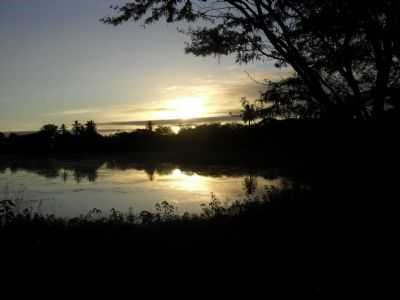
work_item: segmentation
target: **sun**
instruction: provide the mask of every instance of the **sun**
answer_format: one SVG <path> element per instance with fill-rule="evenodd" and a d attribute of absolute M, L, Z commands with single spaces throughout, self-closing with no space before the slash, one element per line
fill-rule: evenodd
<path fill-rule="evenodd" d="M 177 119 L 189 119 L 196 118 L 204 116 L 206 111 L 204 98 L 200 97 L 186 97 L 182 98 L 178 98 L 171 101 L 171 109 L 173 113 Z"/>
<path fill-rule="evenodd" d="M 153 118 L 165 120 L 170 119 L 175 119 L 184 120 L 203 117 L 207 115 L 206 97 L 198 96 L 190 96 L 186 97 L 182 97 L 174 98 L 167 100 L 164 104 L 166 108 L 153 114 Z"/>

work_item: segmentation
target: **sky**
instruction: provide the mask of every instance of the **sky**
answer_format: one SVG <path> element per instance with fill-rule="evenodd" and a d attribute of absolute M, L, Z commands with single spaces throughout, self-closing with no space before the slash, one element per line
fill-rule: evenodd
<path fill-rule="evenodd" d="M 281 71 L 273 68 L 271 62 L 237 65 L 232 57 L 212 57 L 202 58 L 184 54 L 184 43 L 188 38 L 177 31 L 177 24 L 159 23 L 143 28 L 140 23 L 131 22 L 115 27 L 101 23 L 99 19 L 114 12 L 109 7 L 125 1 L 117 0 L 0 0 L 0 131 L 18 131 L 35 130 L 48 123 L 69 125 L 75 120 L 83 121 L 92 120 L 102 123 L 211 117 L 228 114 L 239 109 L 241 96 L 251 100 L 256 99 L 262 87 L 249 78 L 246 72 L 258 80 L 283 78 Z"/>

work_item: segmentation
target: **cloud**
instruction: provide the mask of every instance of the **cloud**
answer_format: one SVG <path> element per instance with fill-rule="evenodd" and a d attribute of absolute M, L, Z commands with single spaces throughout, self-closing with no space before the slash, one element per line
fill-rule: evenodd
<path fill-rule="evenodd" d="M 176 85 L 168 86 L 162 90 L 162 94 L 164 97 L 179 96 L 200 96 L 205 94 L 214 101 L 224 101 L 228 99 L 239 102 L 241 97 L 246 97 L 250 99 L 254 99 L 258 97 L 261 91 L 265 90 L 264 80 L 269 80 L 273 81 L 283 79 L 289 75 L 289 70 L 273 70 L 268 72 L 250 69 L 249 71 L 241 71 L 237 70 L 237 66 L 233 66 L 235 67 L 226 69 L 220 74 L 193 79 L 183 85 Z"/>
<path fill-rule="evenodd" d="M 249 74 L 245 72 L 233 68 L 229 70 L 225 69 L 218 75 L 208 75 L 200 77 L 188 79 L 184 84 L 180 83 L 173 83 L 169 85 L 165 85 L 154 91 L 154 97 L 159 98 L 155 100 L 140 101 L 137 105 L 121 105 L 111 107 L 107 112 L 106 121 L 116 121 L 135 120 L 143 122 L 139 120 L 172 119 L 178 115 L 174 113 L 176 103 L 180 103 L 186 100 L 200 99 L 206 108 L 205 117 L 226 116 L 230 113 L 238 113 L 241 107 L 240 101 L 243 96 L 251 100 L 257 99 L 266 86 L 262 84 L 264 79 L 273 80 L 279 79 L 283 77 L 282 72 L 264 72 L 257 70 L 250 70 Z"/>
<path fill-rule="evenodd" d="M 233 116 L 225 115 L 223 116 L 218 116 L 198 118 L 188 119 L 183 120 L 181 119 L 154 120 L 151 121 L 156 125 L 168 125 L 189 124 L 208 123 L 213 122 L 236 121 L 240 120 L 240 116 Z M 120 121 L 118 122 L 110 122 L 98 123 L 99 126 L 142 126 L 146 125 L 149 121 Z"/>
<path fill-rule="evenodd" d="M 99 112 L 99 110 L 91 109 L 77 109 L 73 110 L 67 110 L 56 112 L 52 112 L 45 115 L 62 115 L 67 116 L 78 115 L 95 113 Z"/>
<path fill-rule="evenodd" d="M 193 78 L 188 78 L 184 83 L 171 81 L 167 84 L 155 87 L 150 97 L 139 95 L 142 99 L 137 99 L 133 93 L 132 105 L 124 101 L 127 104 L 112 105 L 98 109 L 84 108 L 59 111 L 46 114 L 52 116 L 64 117 L 70 119 L 87 114 L 94 115 L 89 117 L 109 125 L 120 125 L 126 121 L 130 122 L 129 125 L 142 125 L 149 120 L 160 120 L 163 122 L 169 119 L 175 119 L 167 122 L 174 123 L 179 117 L 179 111 L 177 111 L 176 103 L 181 103 L 186 100 L 191 101 L 195 99 L 200 100 L 206 108 L 200 115 L 206 118 L 225 117 L 231 113 L 237 115 L 241 108 L 240 100 L 243 96 L 250 100 L 254 100 L 258 98 L 261 91 L 265 90 L 265 85 L 262 84 L 265 79 L 270 80 L 278 80 L 285 77 L 290 73 L 286 70 L 262 70 L 255 68 L 249 68 L 248 73 L 240 69 L 236 67 L 221 70 L 216 74 L 210 74 Z"/>
<path fill-rule="evenodd" d="M 7 98 L 4 98 L 0 97 L 0 103 L 11 103 L 12 102 L 11 99 Z"/>
<path fill-rule="evenodd" d="M 167 91 L 173 91 L 179 88 L 178 86 L 170 86 L 165 89 Z"/>
<path fill-rule="evenodd" d="M 167 107 L 154 107 L 156 108 L 148 107 L 133 107 L 128 109 L 122 110 L 120 111 L 123 113 L 146 113 L 153 112 L 158 111 L 156 112 L 168 111 L 171 109 Z"/>

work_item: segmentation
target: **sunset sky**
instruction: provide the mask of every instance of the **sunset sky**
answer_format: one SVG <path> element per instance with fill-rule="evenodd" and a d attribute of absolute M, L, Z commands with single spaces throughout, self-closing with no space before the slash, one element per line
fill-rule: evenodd
<path fill-rule="evenodd" d="M 271 63 L 262 63 L 240 66 L 235 64 L 233 59 L 228 57 L 214 58 L 202 58 L 184 54 L 184 42 L 187 38 L 176 31 L 177 24 L 161 23 L 144 28 L 137 23 L 130 23 L 117 27 L 102 24 L 99 19 L 112 13 L 109 6 L 124 1 L 108 0 L 0 0 L 0 131 L 21 130 L 35 130 L 45 123 L 70 124 L 75 120 L 83 121 L 92 119 L 99 123 L 113 122 L 187 118 L 225 115 L 240 108 L 240 98 L 256 99 L 260 87 L 247 77 L 245 70 L 258 80 L 279 78 L 283 76 L 282 72 L 273 68 Z"/>

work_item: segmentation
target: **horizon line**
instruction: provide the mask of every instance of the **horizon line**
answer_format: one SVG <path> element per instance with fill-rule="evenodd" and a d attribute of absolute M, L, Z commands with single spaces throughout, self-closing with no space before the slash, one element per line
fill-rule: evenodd
<path fill-rule="evenodd" d="M 101 122 L 97 123 L 97 126 L 143 126 L 147 125 L 151 121 L 155 125 L 169 125 L 174 126 L 189 124 L 193 124 L 205 122 L 222 121 L 232 121 L 237 120 L 242 117 L 236 113 L 231 115 L 225 115 L 208 117 L 204 117 L 185 119 L 166 119 L 134 121 L 123 121 L 105 122 Z M 35 129 L 33 130 L 12 130 L 0 131 L 6 134 L 16 133 L 23 134 L 28 134 L 40 131 L 40 129 Z M 99 129 L 99 131 L 103 131 L 103 130 L 107 131 L 109 129 Z"/>
<path fill-rule="evenodd" d="M 124 126 L 135 125 L 139 126 L 146 125 L 151 122 L 155 125 L 180 125 L 198 123 L 205 122 L 220 121 L 224 121 L 235 120 L 241 117 L 239 116 L 241 115 L 234 114 L 230 115 L 226 115 L 207 117 L 203 117 L 184 119 L 160 119 L 152 120 L 130 121 L 121 121 L 105 122 L 97 123 L 98 126 L 106 126 L 115 125 Z"/>

